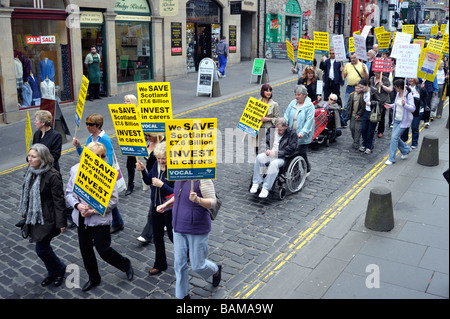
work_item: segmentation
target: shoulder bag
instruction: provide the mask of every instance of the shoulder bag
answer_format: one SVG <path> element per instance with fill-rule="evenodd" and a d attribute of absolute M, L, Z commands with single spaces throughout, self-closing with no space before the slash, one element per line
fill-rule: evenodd
<path fill-rule="evenodd" d="M 370 122 L 375 123 L 380 122 L 381 120 L 381 112 L 379 112 L 379 103 L 376 101 L 371 101 L 373 108 L 370 114 L 369 118 Z"/>
<path fill-rule="evenodd" d="M 118 173 L 118 175 L 116 183 L 118 188 L 118 192 L 121 193 L 126 191 L 127 190 L 127 186 L 125 181 L 121 173 L 120 166 L 119 166 L 114 150 L 113 153 L 114 157 L 112 166 Z"/>

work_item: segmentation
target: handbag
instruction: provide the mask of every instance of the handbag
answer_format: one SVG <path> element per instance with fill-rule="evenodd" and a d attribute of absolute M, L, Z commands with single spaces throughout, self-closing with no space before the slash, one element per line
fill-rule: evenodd
<path fill-rule="evenodd" d="M 369 118 L 370 122 L 375 123 L 376 123 L 381 121 L 381 112 L 379 112 L 378 102 L 373 101 L 372 103 L 375 104 L 374 107 L 371 112 Z"/>
<path fill-rule="evenodd" d="M 118 190 L 119 193 L 125 192 L 127 190 L 127 186 L 122 174 L 114 151 L 113 152 L 114 158 L 112 167 L 118 172 L 118 175 L 116 183 Z"/>
<path fill-rule="evenodd" d="M 216 194 L 216 204 L 214 208 L 208 209 L 208 210 L 210 214 L 211 220 L 215 220 L 218 214 L 220 208 L 222 204 L 222 202 Z"/>

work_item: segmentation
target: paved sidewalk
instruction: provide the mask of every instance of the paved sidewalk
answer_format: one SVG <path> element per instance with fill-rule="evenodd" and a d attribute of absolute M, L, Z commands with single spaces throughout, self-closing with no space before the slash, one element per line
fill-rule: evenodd
<path fill-rule="evenodd" d="M 449 186 L 442 174 L 449 166 L 449 130 L 445 128 L 448 114 L 447 106 L 443 119 L 434 121 L 429 129 L 423 129 L 420 134 L 420 142 L 426 134 L 439 136 L 439 166 L 427 167 L 416 163 L 421 148 L 412 151 L 408 159 L 404 160 L 399 159 L 392 167 L 383 165 L 385 158 L 361 181 L 361 185 L 355 185 L 341 199 L 322 220 L 318 219 L 316 225 L 312 223 L 309 234 L 299 234 L 299 241 L 291 248 L 293 253 L 282 261 L 274 262 L 272 270 L 265 270 L 268 278 L 253 282 L 254 292 L 249 295 L 250 298 L 276 298 L 371 299 L 396 299 L 449 298 Z M 389 232 L 380 232 L 369 230 L 364 224 L 370 190 L 377 186 L 383 186 L 391 190 L 394 212 L 395 228 Z"/>

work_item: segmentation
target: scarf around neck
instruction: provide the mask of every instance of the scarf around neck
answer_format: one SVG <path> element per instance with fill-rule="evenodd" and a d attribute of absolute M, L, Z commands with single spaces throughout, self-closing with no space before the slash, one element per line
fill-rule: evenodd
<path fill-rule="evenodd" d="M 40 189 L 41 176 L 45 173 L 50 170 L 51 167 L 46 168 L 42 169 L 37 169 L 29 167 L 25 174 L 25 178 L 23 183 L 22 190 L 21 198 L 19 204 L 19 211 L 22 217 L 26 219 L 26 223 L 34 225 L 38 223 L 39 224 L 43 225 L 44 221 L 42 211 Z"/>

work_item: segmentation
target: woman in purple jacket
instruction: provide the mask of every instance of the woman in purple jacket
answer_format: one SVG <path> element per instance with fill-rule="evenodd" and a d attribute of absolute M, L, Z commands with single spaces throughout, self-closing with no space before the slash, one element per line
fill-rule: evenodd
<path fill-rule="evenodd" d="M 394 104 L 386 104 L 383 106 L 387 109 L 393 108 L 393 120 L 392 124 L 393 126 L 390 145 L 389 157 L 385 164 L 388 165 L 392 165 L 396 160 L 396 156 L 397 148 L 401 151 L 401 159 L 406 159 L 411 149 L 400 137 L 406 129 L 410 127 L 413 119 L 413 113 L 415 110 L 415 105 L 413 96 L 409 87 L 405 87 L 405 81 L 402 79 L 398 79 L 394 81 L 394 88 L 397 93 Z"/>
<path fill-rule="evenodd" d="M 182 299 L 190 299 L 189 294 L 188 253 L 192 269 L 205 279 L 213 277 L 212 284 L 215 288 L 220 284 L 222 266 L 214 263 L 206 258 L 208 254 L 208 243 L 209 233 L 211 229 L 211 218 L 208 209 L 212 208 L 216 204 L 216 200 L 214 186 L 212 180 L 199 180 L 194 181 L 175 181 L 174 188 L 174 196 L 167 202 L 157 207 L 157 212 L 162 212 L 173 204 L 172 212 L 173 216 L 172 221 L 173 228 L 174 254 L 175 260 L 174 265 L 176 277 L 176 288 L 175 293 L 177 298 Z"/>

